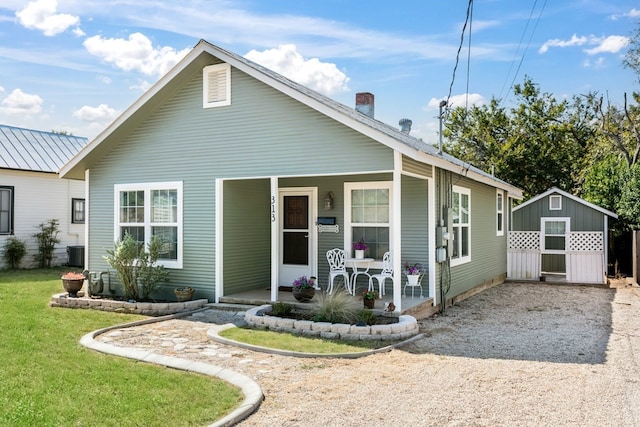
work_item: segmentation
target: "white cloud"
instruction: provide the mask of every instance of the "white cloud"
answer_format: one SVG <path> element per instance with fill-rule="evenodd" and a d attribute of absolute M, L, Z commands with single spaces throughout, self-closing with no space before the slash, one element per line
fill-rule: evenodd
<path fill-rule="evenodd" d="M 65 31 L 72 26 L 76 26 L 80 23 L 80 18 L 76 16 L 68 14 L 56 13 L 57 7 L 57 0 L 37 0 L 29 2 L 25 8 L 16 12 L 16 16 L 21 24 L 28 29 L 36 29 L 41 31 L 47 36 L 54 36 Z M 77 34 L 79 27 L 73 31 Z"/>
<path fill-rule="evenodd" d="M 604 57 L 598 57 L 595 61 L 589 60 L 591 59 L 586 59 L 582 65 L 586 68 L 593 68 L 598 69 L 603 68 L 605 64 L 605 60 Z"/>
<path fill-rule="evenodd" d="M 100 104 L 98 107 L 84 106 L 77 110 L 73 112 L 73 116 L 87 122 L 94 122 L 98 121 L 103 122 L 110 122 L 121 113 L 113 108 L 112 108 L 105 104 Z"/>
<path fill-rule="evenodd" d="M 464 94 L 454 95 L 449 98 L 448 108 L 453 108 L 469 106 L 476 105 L 483 105 L 487 103 L 486 98 L 481 95 L 477 93 L 471 93 L 469 94 Z M 446 98 L 431 98 L 428 103 L 426 108 L 430 109 L 433 108 L 439 108 L 440 101 L 446 101 Z"/>
<path fill-rule="evenodd" d="M 609 37 L 593 40 L 598 42 L 598 45 L 595 47 L 590 49 L 586 49 L 585 52 L 590 55 L 593 55 L 601 53 L 616 53 L 623 49 L 630 42 L 629 38 L 622 36 L 607 36 Z"/>
<path fill-rule="evenodd" d="M 575 34 L 573 34 L 570 40 L 565 41 L 558 39 L 553 39 L 549 40 L 542 45 L 539 50 L 539 53 L 546 53 L 550 47 L 561 47 L 580 46 L 585 44 L 588 40 L 586 36 L 579 37 Z"/>
<path fill-rule="evenodd" d="M 578 37 L 575 33 L 569 40 L 551 39 L 544 43 L 539 49 L 540 54 L 546 53 L 550 47 L 560 47 L 560 48 L 586 45 L 595 47 L 583 50 L 589 55 L 595 55 L 601 53 L 617 53 L 629 43 L 629 39 L 627 37 L 614 35 L 605 37 L 597 37 L 593 35 Z"/>
<path fill-rule="evenodd" d="M 140 33 L 132 33 L 128 39 L 104 38 L 99 35 L 87 38 L 83 44 L 89 53 L 100 58 L 105 62 L 114 64 L 118 68 L 127 71 L 138 71 L 146 75 L 162 76 L 167 72 L 188 53 L 190 49 L 178 51 L 168 46 L 154 48 L 150 39 Z"/>
<path fill-rule="evenodd" d="M 285 76 L 294 81 L 327 95 L 349 91 L 348 84 L 349 78 L 332 63 L 321 62 L 318 58 L 306 59 L 296 51 L 296 46 L 292 44 L 284 44 L 275 49 L 270 49 L 260 52 L 253 49 L 245 55 L 245 57 Z"/>
<path fill-rule="evenodd" d="M 102 75 L 96 76 L 97 80 L 106 85 L 108 85 L 112 83 L 112 79 L 110 77 Z"/>
<path fill-rule="evenodd" d="M 618 15 L 615 15 L 611 16 L 611 20 L 616 20 L 622 17 L 635 18 L 640 18 L 640 9 L 638 9 L 632 8 L 629 12 Z"/>
<path fill-rule="evenodd" d="M 43 100 L 40 96 L 32 94 L 26 94 L 19 89 L 15 89 L 0 102 L 0 112 L 7 114 L 18 115 L 28 115 L 41 113 Z"/>

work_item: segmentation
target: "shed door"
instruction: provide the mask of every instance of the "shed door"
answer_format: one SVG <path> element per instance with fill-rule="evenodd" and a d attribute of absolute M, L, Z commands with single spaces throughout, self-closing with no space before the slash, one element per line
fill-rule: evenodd
<path fill-rule="evenodd" d="M 568 248 L 568 238 L 570 231 L 570 218 L 541 218 L 541 240 L 540 244 L 541 252 L 541 269 L 543 273 L 547 273 L 566 274 L 566 252 Z"/>

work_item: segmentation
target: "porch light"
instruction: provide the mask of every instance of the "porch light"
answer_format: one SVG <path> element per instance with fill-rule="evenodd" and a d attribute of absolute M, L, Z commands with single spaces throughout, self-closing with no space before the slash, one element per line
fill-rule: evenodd
<path fill-rule="evenodd" d="M 330 210 L 332 210 L 334 207 L 334 196 L 333 192 L 329 191 L 324 198 L 324 205 L 325 209 Z"/>

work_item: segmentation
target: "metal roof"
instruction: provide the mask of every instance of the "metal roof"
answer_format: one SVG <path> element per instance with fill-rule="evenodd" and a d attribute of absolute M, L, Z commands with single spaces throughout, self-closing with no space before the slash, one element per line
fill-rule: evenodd
<path fill-rule="evenodd" d="M 0 124 L 0 169 L 9 169 L 42 172 L 57 173 L 61 167 L 83 148 L 88 142 L 87 138 L 15 127 Z"/>

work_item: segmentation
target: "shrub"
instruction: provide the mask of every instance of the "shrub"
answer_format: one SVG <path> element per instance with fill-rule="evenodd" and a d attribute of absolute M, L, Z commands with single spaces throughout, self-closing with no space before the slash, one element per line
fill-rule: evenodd
<path fill-rule="evenodd" d="M 36 227 L 41 230 L 33 235 L 38 241 L 38 252 L 36 258 L 40 267 L 51 267 L 55 245 L 61 242 L 58 238 L 59 230 L 59 219 L 49 219 L 48 221 L 40 224 Z"/>
<path fill-rule="evenodd" d="M 293 306 L 290 304 L 283 302 L 277 302 L 272 305 L 272 308 L 271 315 L 278 316 L 286 316 L 290 315 L 293 310 Z"/>
<path fill-rule="evenodd" d="M 104 257 L 109 265 L 116 270 L 116 273 L 123 286 L 125 298 L 137 300 L 151 295 L 160 283 L 167 280 L 169 272 L 161 265 L 156 265 L 158 257 L 162 250 L 164 244 L 162 240 L 156 236 L 153 236 L 148 246 L 148 251 L 144 251 L 144 245 L 136 240 L 127 232 L 124 238 L 120 241 L 116 243 L 113 250 L 107 250 L 107 256 Z M 138 288 L 138 283 L 142 284 L 142 291 L 143 295 L 139 295 Z"/>
<path fill-rule="evenodd" d="M 360 322 L 365 323 L 368 325 L 372 325 L 376 324 L 376 316 L 372 310 L 364 309 L 362 309 L 357 312 L 357 322 L 360 323 Z"/>
<path fill-rule="evenodd" d="M 359 309 L 358 305 L 352 300 L 351 296 L 343 291 L 336 291 L 331 294 L 323 293 L 317 294 L 312 301 L 311 312 L 314 314 L 312 320 L 325 322 L 353 324 L 357 321 L 357 313 Z"/>
<path fill-rule="evenodd" d="M 26 255 L 26 243 L 19 239 L 14 236 L 11 236 L 5 241 L 3 258 L 7 266 L 11 269 L 17 269 L 19 266 L 23 257 Z"/>

